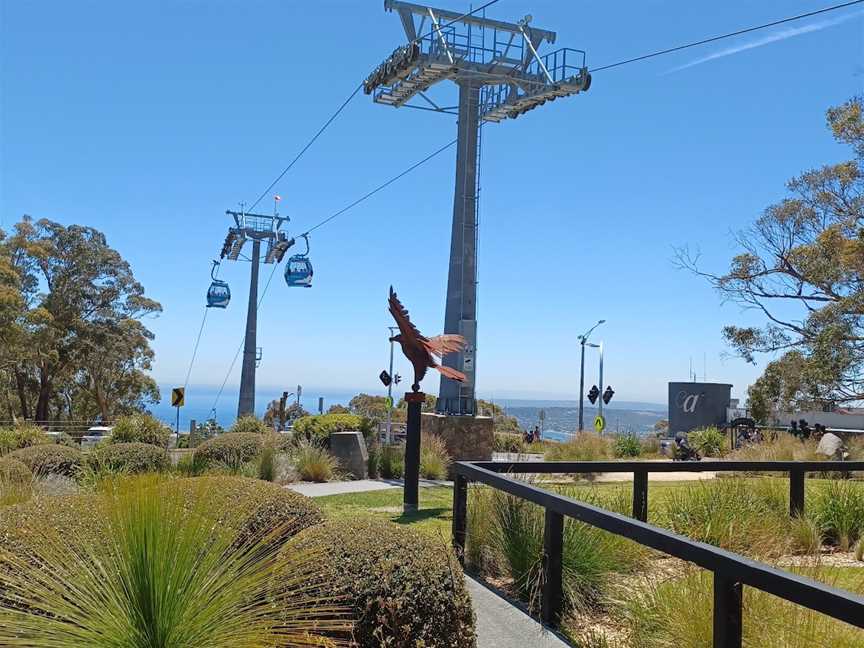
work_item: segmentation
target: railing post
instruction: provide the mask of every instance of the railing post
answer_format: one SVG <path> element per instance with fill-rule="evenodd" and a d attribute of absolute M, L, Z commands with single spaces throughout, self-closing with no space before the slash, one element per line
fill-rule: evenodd
<path fill-rule="evenodd" d="M 562 580 L 563 552 L 563 528 L 564 520 L 562 515 L 547 508 L 545 512 L 544 541 L 543 568 L 543 584 L 541 606 L 541 617 L 544 623 L 550 626 L 557 626 L 560 622 L 563 611 L 563 584 Z"/>
<path fill-rule="evenodd" d="M 789 471 L 790 507 L 790 515 L 794 517 L 802 517 L 804 513 L 805 501 L 805 472 L 800 469 L 793 469 Z"/>
<path fill-rule="evenodd" d="M 713 648 L 742 648 L 742 585 L 714 571 L 713 579 L 714 583 L 713 614 Z"/>
<path fill-rule="evenodd" d="M 648 472 L 645 470 L 635 470 L 633 482 L 633 501 L 632 512 L 633 518 L 647 523 L 648 513 Z"/>
<path fill-rule="evenodd" d="M 453 499 L 452 540 L 453 547 L 460 564 L 464 565 L 465 544 L 467 523 L 467 505 L 468 483 L 467 479 L 462 475 L 457 473 L 454 480 Z"/>

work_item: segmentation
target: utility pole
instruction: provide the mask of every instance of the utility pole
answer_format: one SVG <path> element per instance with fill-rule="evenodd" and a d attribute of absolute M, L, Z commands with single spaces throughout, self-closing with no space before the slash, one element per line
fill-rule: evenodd
<path fill-rule="evenodd" d="M 390 380 L 387 387 L 388 399 L 388 403 L 385 439 L 388 445 L 392 443 L 392 387 L 394 379 L 393 369 L 394 357 L 394 343 L 392 339 L 399 327 L 388 327 L 390 334 L 390 349 L 389 370 Z"/>
<path fill-rule="evenodd" d="M 584 408 L 584 394 L 585 396 L 584 384 L 585 346 L 592 331 L 607 320 L 601 319 L 585 333 L 579 337 L 581 348 L 580 376 L 579 403 L 578 430 L 584 431 L 584 420 L 583 416 Z"/>
<path fill-rule="evenodd" d="M 403 106 L 458 116 L 455 185 L 444 328 L 444 333 L 463 335 L 467 344 L 463 351 L 445 356 L 442 363 L 465 374 L 465 382 L 459 382 L 442 376 L 436 410 L 440 413 L 474 416 L 476 412 L 477 278 L 477 252 L 480 128 L 483 122 L 499 122 L 517 117 L 556 98 L 575 95 L 588 90 L 591 82 L 583 51 L 565 48 L 543 55 L 537 53 L 544 42 L 555 43 L 556 33 L 529 25 L 532 17 L 527 16 L 515 23 L 491 19 L 483 15 L 464 14 L 399 0 L 384 0 L 385 11 L 398 13 L 408 42 L 396 50 L 367 77 L 363 86 L 374 102 L 398 108 Z M 448 106 L 450 99 L 440 105 L 427 95 L 434 85 L 450 80 L 458 87 L 458 106 Z M 420 105 L 411 102 L 419 97 L 426 103 Z"/>

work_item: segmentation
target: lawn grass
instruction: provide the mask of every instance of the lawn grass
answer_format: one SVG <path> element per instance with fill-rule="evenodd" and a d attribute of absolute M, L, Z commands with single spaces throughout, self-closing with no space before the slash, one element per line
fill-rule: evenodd
<path fill-rule="evenodd" d="M 406 515 L 402 515 L 403 490 L 399 488 L 360 493 L 342 494 L 316 498 L 315 502 L 321 507 L 327 516 L 333 518 L 356 517 L 362 516 L 382 519 L 405 525 L 436 538 L 444 538 L 449 542 L 452 519 L 452 487 L 437 486 L 419 488 L 419 511 Z"/>

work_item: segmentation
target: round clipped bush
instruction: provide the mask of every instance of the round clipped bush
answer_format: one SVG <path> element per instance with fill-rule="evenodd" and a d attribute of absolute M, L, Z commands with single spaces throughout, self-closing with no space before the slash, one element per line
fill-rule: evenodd
<path fill-rule="evenodd" d="M 255 433 L 237 433 L 229 432 L 207 440 L 195 449 L 194 456 L 194 461 L 202 466 L 209 466 L 221 464 L 231 469 L 239 469 L 243 464 L 257 456 L 263 447 L 263 435 Z"/>
<path fill-rule="evenodd" d="M 57 444 L 44 444 L 23 448 L 12 452 L 6 456 L 22 461 L 36 476 L 53 475 L 60 475 L 75 477 L 80 469 L 84 461 L 84 454 L 76 448 Z"/>
<path fill-rule="evenodd" d="M 272 428 L 268 426 L 261 420 L 251 415 L 238 417 L 229 429 L 229 433 L 241 433 L 264 434 L 272 432 Z"/>
<path fill-rule="evenodd" d="M 338 596 L 351 608 L 354 622 L 353 641 L 362 648 L 385 646 L 434 646 L 438 648 L 463 648 L 476 646 L 473 611 L 460 566 L 450 551 L 439 542 L 412 530 L 387 521 L 374 519 L 344 519 L 330 521 L 306 530 L 288 543 L 282 551 L 294 551 L 299 547 L 316 550 L 318 573 L 311 586 L 321 588 L 321 592 Z"/>
<path fill-rule="evenodd" d="M 361 431 L 366 439 L 370 436 L 372 429 L 369 419 L 354 414 L 336 413 L 301 417 L 294 422 L 293 429 L 296 436 L 328 447 L 330 434 L 335 432 L 350 431 Z"/>
<path fill-rule="evenodd" d="M 91 465 L 95 468 L 106 468 L 113 471 L 120 471 L 128 473 L 160 472 L 168 469 L 169 461 L 164 449 L 147 443 L 132 442 L 130 443 L 114 443 L 100 447 L 92 453 L 89 459 Z"/>
<path fill-rule="evenodd" d="M 0 482 L 4 482 L 8 484 L 24 484 L 32 480 L 32 472 L 25 463 L 17 459 L 11 458 L 2 458 L 0 461 Z"/>
<path fill-rule="evenodd" d="M 224 520 L 219 510 L 244 510 L 248 512 L 242 520 L 238 535 L 239 542 L 269 534 L 269 540 L 281 544 L 304 529 L 321 523 L 323 519 L 322 511 L 311 499 L 272 483 L 260 480 L 228 476 L 206 476 L 176 480 L 170 484 L 171 491 L 179 491 L 190 497 L 206 497 L 207 507 L 217 519 Z"/>
<path fill-rule="evenodd" d="M 167 448 L 170 437 L 170 431 L 158 420 L 147 414 L 132 414 L 134 415 L 123 416 L 118 419 L 113 427 L 111 439 L 112 443 L 145 443 L 160 447 Z"/>

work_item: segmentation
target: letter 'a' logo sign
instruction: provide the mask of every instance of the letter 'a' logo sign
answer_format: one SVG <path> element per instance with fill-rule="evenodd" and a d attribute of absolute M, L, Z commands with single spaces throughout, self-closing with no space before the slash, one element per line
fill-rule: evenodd
<path fill-rule="evenodd" d="M 181 387 L 172 389 L 171 400 L 171 406 L 176 407 L 180 407 L 184 406 L 185 400 L 185 388 Z"/>
<path fill-rule="evenodd" d="M 701 398 L 705 394 L 693 394 L 682 391 L 678 393 L 676 400 L 679 407 L 685 413 L 695 413 Z"/>

